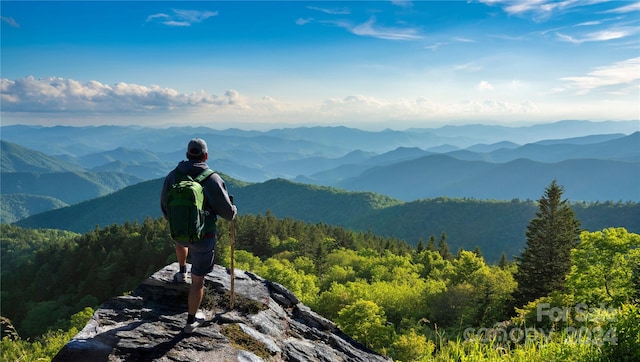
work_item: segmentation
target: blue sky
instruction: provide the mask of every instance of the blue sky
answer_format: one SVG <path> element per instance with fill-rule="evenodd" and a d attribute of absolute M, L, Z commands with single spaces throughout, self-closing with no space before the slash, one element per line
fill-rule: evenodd
<path fill-rule="evenodd" d="M 421 127 L 476 123 L 518 125 L 571 119 L 602 120 L 640 120 L 640 2 L 591 0 L 481 0 L 477 1 L 354 1 L 347 2 L 309 1 L 214 1 L 68 2 L 0 1 L 1 32 L 2 124 L 84 125 L 131 124 L 158 126 L 181 125 L 264 129 L 284 126 L 341 125 L 371 129 Z"/>

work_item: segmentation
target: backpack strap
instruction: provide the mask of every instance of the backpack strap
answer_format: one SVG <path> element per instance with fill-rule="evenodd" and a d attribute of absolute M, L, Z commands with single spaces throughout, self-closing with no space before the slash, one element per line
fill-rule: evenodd
<path fill-rule="evenodd" d="M 208 169 L 204 171 L 193 180 L 199 183 L 201 182 L 205 179 L 210 175 L 214 173 L 215 172 L 211 169 Z"/>

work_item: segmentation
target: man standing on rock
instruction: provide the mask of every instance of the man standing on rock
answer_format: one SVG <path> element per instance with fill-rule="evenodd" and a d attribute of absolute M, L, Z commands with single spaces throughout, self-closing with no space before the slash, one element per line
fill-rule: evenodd
<path fill-rule="evenodd" d="M 233 220 L 237 213 L 237 207 L 231 203 L 224 181 L 217 173 L 212 173 L 201 181 L 204 193 L 204 199 L 205 221 L 202 239 L 191 242 L 175 241 L 176 256 L 181 270 L 174 275 L 174 282 L 185 282 L 187 256 L 191 250 L 191 284 L 188 299 L 188 314 L 187 323 L 184 330 L 187 334 L 193 332 L 203 321 L 195 318 L 204 295 L 204 276 L 213 270 L 214 260 L 214 252 L 216 244 L 216 220 L 218 215 L 227 220 Z M 177 177 L 184 177 L 189 176 L 194 179 L 209 168 L 206 162 L 208 158 L 208 151 L 206 142 L 199 138 L 194 138 L 188 144 L 186 156 L 188 161 L 182 161 L 165 178 L 161 195 L 161 207 L 164 217 L 168 219 L 167 196 L 170 188 L 177 181 Z"/>

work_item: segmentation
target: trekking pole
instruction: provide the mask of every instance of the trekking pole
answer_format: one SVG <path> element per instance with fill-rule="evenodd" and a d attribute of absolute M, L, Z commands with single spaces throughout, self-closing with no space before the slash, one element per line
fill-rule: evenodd
<path fill-rule="evenodd" d="M 230 222 L 230 281 L 230 309 L 234 309 L 235 293 L 235 282 L 234 259 L 234 254 L 235 224 L 233 218 Z M 233 205 L 233 197 L 234 196 L 230 195 L 230 200 Z"/>

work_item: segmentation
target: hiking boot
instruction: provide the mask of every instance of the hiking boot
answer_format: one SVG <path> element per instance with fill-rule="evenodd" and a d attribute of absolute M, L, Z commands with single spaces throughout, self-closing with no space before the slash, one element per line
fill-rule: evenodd
<path fill-rule="evenodd" d="M 203 325 L 204 321 L 205 320 L 201 318 L 197 318 L 191 323 L 187 323 L 183 330 L 185 332 L 183 333 L 189 334 L 193 333 L 197 328 Z"/>
<path fill-rule="evenodd" d="M 175 283 L 185 283 L 186 281 L 186 273 L 176 272 L 178 273 L 174 274 L 173 281 Z"/>

